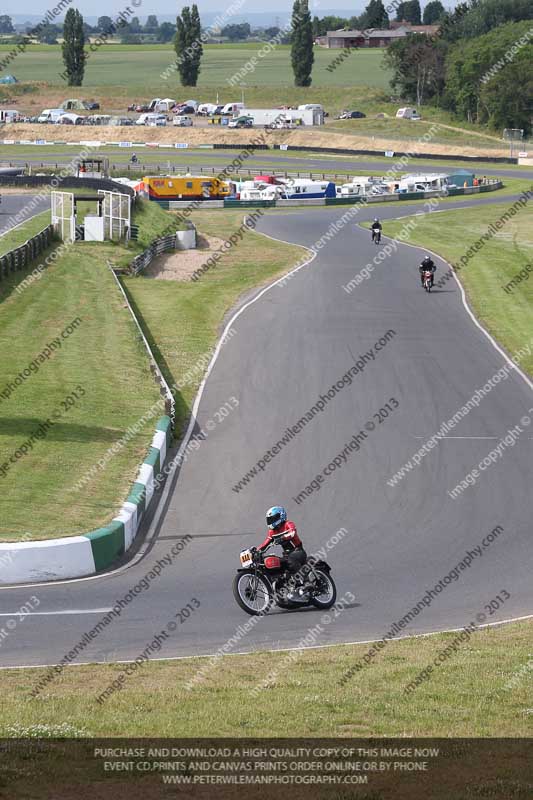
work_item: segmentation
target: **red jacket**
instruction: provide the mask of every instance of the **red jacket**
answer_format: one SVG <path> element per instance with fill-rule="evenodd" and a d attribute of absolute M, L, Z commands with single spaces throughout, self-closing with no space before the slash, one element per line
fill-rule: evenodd
<path fill-rule="evenodd" d="M 266 538 L 262 544 L 257 549 L 263 551 L 270 544 L 274 541 L 282 546 L 284 551 L 290 552 L 298 547 L 302 547 L 303 545 L 301 540 L 297 533 L 295 524 L 291 521 L 287 521 L 275 530 L 268 530 Z"/>

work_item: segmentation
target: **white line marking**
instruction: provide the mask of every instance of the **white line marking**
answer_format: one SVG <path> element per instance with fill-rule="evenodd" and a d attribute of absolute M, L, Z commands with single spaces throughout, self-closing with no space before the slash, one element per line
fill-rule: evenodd
<path fill-rule="evenodd" d="M 402 242 L 396 240 L 400 246 L 402 245 L 430 253 L 438 258 L 448 266 L 451 271 L 453 277 L 459 287 L 461 294 L 464 307 L 474 324 L 484 335 L 503 358 L 520 376 L 533 392 L 533 383 L 530 379 L 499 345 L 489 332 L 487 331 L 477 319 L 471 309 L 467 301 L 464 288 L 451 264 L 442 256 L 434 251 L 419 245 L 413 245 L 407 242 Z M 460 209 L 449 209 L 452 211 Z"/>
<path fill-rule="evenodd" d="M 476 440 L 495 440 L 499 437 L 493 436 L 443 436 L 439 439 L 455 439 Z M 419 439 L 424 439 L 429 437 L 418 436 L 414 436 L 414 438 Z"/>
<path fill-rule="evenodd" d="M 54 611 L 30 612 L 24 614 L 25 617 L 34 616 L 44 616 L 67 615 L 93 614 L 102 613 L 106 613 L 112 611 L 111 606 L 110 608 L 67 610 Z M 21 610 L 19 610 L 9 613 L 4 612 L 0 613 L 0 617 L 10 617 L 21 616 L 22 614 Z"/>
<path fill-rule="evenodd" d="M 292 652 L 304 650 L 311 650 L 369 644 L 383 640 L 381 639 L 365 640 L 314 645 L 304 647 L 280 648 L 271 649 L 266 652 L 275 653 Z M 424 638 L 441 634 L 463 631 L 464 627 L 459 628 L 447 629 L 419 634 L 400 636 L 394 639 L 388 640 L 391 644 L 401 640 Z M 219 650 L 214 653 L 182 656 L 172 656 L 152 658 L 148 661 L 169 661 L 188 660 L 198 658 L 211 658 L 219 655 Z M 477 630 L 500 626 L 506 624 L 533 619 L 533 615 L 527 615 L 484 624 L 478 626 Z M 105 661 L 97 661 L 79 662 L 75 664 L 66 664 L 62 666 L 72 668 L 96 664 L 97 665 L 122 664 L 134 663 L 135 661 L 131 660 Z M 31 669 L 41 669 L 55 667 L 57 664 L 39 664 L 33 665 L 0 666 L 0 670 Z M 250 655 L 264 651 L 264 644 L 253 650 L 222 654 L 226 657 L 232 657 Z"/>

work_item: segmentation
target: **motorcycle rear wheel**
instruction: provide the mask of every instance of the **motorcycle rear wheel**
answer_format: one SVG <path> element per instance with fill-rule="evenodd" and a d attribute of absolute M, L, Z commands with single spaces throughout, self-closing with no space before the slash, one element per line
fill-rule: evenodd
<path fill-rule="evenodd" d="M 328 609 L 335 604 L 337 592 L 335 583 L 328 572 L 318 569 L 313 570 L 317 576 L 320 586 L 325 590 L 320 594 L 316 594 L 311 601 L 314 606 L 320 609 Z"/>
<path fill-rule="evenodd" d="M 261 575 L 254 576 L 253 573 L 238 573 L 233 580 L 233 591 L 234 597 L 237 603 L 244 611 L 250 615 L 261 615 L 267 613 L 271 607 L 273 602 L 273 594 L 271 584 Z"/>

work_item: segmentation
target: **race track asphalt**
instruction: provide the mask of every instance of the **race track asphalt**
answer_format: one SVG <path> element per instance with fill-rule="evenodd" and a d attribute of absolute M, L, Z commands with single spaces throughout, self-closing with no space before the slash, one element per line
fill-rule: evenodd
<path fill-rule="evenodd" d="M 38 204 L 22 218 L 19 218 L 19 222 L 15 219 L 29 203 L 33 199 L 33 195 L 27 194 L 7 194 L 2 192 L 0 187 L 0 195 L 2 195 L 2 200 L 0 206 L 0 235 L 31 217 L 44 211 L 50 207 L 50 197 L 39 198 Z"/>
<path fill-rule="evenodd" d="M 313 155 L 306 157 L 291 155 L 289 150 L 285 155 L 280 155 L 280 151 L 264 151 L 260 150 L 245 160 L 242 166 L 244 170 L 251 169 L 260 172 L 267 164 L 272 170 L 294 172 L 300 171 L 303 177 L 310 172 L 332 174 L 337 173 L 342 177 L 348 170 L 352 173 L 358 169 L 366 171 L 385 172 L 395 167 L 398 158 L 376 157 L 371 160 L 365 156 Z M 179 150 L 175 152 L 165 150 L 159 153 L 160 161 L 185 170 L 202 168 L 206 170 L 218 169 L 222 172 L 237 154 L 238 150 L 229 151 L 219 150 L 213 151 L 192 149 L 188 151 Z M 533 170 L 523 166 L 520 170 L 504 164 L 485 165 L 480 166 L 474 161 L 469 164 L 474 174 L 500 177 L 533 178 Z M 27 164 L 64 167 L 72 161 L 72 152 L 64 151 L 43 157 L 38 155 L 12 159 L 9 164 L 23 166 Z M 456 165 L 454 161 L 444 162 L 446 166 L 438 160 L 415 158 L 410 168 L 415 172 L 450 172 Z M 137 148 L 137 153 L 142 160 L 143 149 Z M 195 158 L 192 165 L 188 156 Z M 113 165 L 113 155 L 108 156 Z M 199 156 L 203 160 L 197 163 Z M 457 161 L 463 164 L 458 157 Z M 125 171 L 127 167 L 123 164 Z"/>
<path fill-rule="evenodd" d="M 76 662 L 133 660 L 193 597 L 201 606 L 169 635 L 158 655 L 168 657 L 215 653 L 249 618 L 234 602 L 231 586 L 241 549 L 259 543 L 264 533 L 264 511 L 272 504 L 285 504 L 310 553 L 321 547 L 343 527 L 347 533 L 327 555 L 341 598 L 351 591 L 356 599 L 324 628 L 317 645 L 379 639 L 498 525 L 501 533 L 399 633 L 403 635 L 460 628 L 485 612 L 487 622 L 516 618 L 533 612 L 530 472 L 533 434 L 525 423 L 517 442 L 456 500 L 447 493 L 527 414 L 533 419 L 533 392 L 523 377 L 513 370 L 452 431 L 401 482 L 393 488 L 386 481 L 507 362 L 467 312 L 455 279 L 428 295 L 419 287 L 417 265 L 423 252 L 403 244 L 350 293 L 342 289 L 378 252 L 367 231 L 354 223 L 374 217 L 375 209 L 364 209 L 321 249 L 314 260 L 244 309 L 231 325 L 234 334 L 220 350 L 198 407 L 197 425 L 210 433 L 168 482 L 150 525 L 142 557 L 114 573 L 79 581 L 0 590 L 0 613 L 8 618 L 33 594 L 39 598 L 38 612 L 26 616 L 0 647 L 2 666 L 56 664 L 185 534 L 193 537 L 180 554 L 124 608 L 120 616 L 87 645 Z M 230 648 L 230 652 L 294 647 L 321 618 L 321 611 L 272 612 Z M 311 246 L 346 209 L 265 213 L 257 229 L 278 239 Z M 295 436 L 247 486 L 236 493 L 232 487 L 360 358 L 372 349 L 365 367 Z M 340 453 L 353 435 L 364 431 L 360 446 L 300 504 L 293 499 Z M 380 208 L 381 219 L 386 219 L 420 211 L 420 205 Z M 502 593 L 511 595 L 493 615 L 484 606 Z M 234 397 L 239 406 L 223 418 L 219 410 Z M 378 412 L 388 404 L 395 407 L 386 418 Z M 389 330 L 388 341 L 378 350 L 375 345 Z M 446 205 L 446 210 L 474 202 L 468 200 Z M 437 277 L 447 270 L 439 259 Z"/>

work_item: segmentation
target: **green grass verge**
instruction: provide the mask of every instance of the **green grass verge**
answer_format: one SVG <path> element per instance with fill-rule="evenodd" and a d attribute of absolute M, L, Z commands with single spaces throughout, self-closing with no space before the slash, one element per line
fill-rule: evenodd
<path fill-rule="evenodd" d="M 524 280 L 508 293 L 503 288 L 528 264 L 533 264 L 533 230 L 531 209 L 526 206 L 512 217 L 496 235 L 457 272 L 476 316 L 511 355 L 531 340 L 533 333 L 533 280 Z M 410 236 L 409 243 L 428 247 L 456 266 L 469 249 L 513 204 L 495 204 L 477 208 L 467 208 L 418 218 L 418 224 Z M 391 237 L 397 236 L 409 219 L 386 222 L 386 233 Z M 520 362 L 522 368 L 533 375 L 533 355 Z"/>
<path fill-rule="evenodd" d="M 176 230 L 185 230 L 185 225 L 182 221 L 178 219 L 177 214 L 173 212 L 165 212 L 155 203 L 138 199 L 133 209 L 132 219 L 132 223 L 139 226 L 139 235 L 137 240 L 130 243 L 139 250 L 143 250 L 147 248 L 153 240 L 162 235 L 169 232 L 169 228 Z"/>
<path fill-rule="evenodd" d="M 247 230 L 238 244 L 222 256 L 216 267 L 208 271 L 196 282 L 159 280 L 143 276 L 124 278 L 124 284 L 144 327 L 145 333 L 169 384 L 174 385 L 183 381 L 183 377 L 213 348 L 217 340 L 224 315 L 243 293 L 289 270 L 305 251 L 298 247 L 279 243 Z M 190 217 L 201 233 L 227 239 L 232 232 L 239 230 L 245 211 L 199 210 Z M 196 373 L 176 394 L 176 425 L 178 432 L 190 414 L 189 409 L 205 370 Z"/>
<path fill-rule="evenodd" d="M 341 685 L 342 677 L 366 654 L 370 645 L 345 645 L 290 653 L 269 652 L 223 657 L 210 669 L 208 658 L 146 663 L 102 704 L 95 700 L 122 673 L 123 667 L 117 664 L 68 667 L 35 699 L 28 696 L 44 670 L 40 669 L 3 670 L 3 701 L 0 736 L 26 735 L 33 725 L 45 725 L 51 732 L 65 722 L 89 736 L 156 736 L 167 737 L 232 736 L 347 736 L 433 736 L 454 737 L 531 736 L 533 712 L 527 675 L 531 657 L 532 623 L 523 622 L 477 631 L 416 690 L 407 696 L 403 690 L 457 635 L 451 633 L 392 642 L 367 666 Z M 268 676 L 273 682 L 256 697 L 250 692 Z M 203 678 L 189 691 L 184 686 L 204 668 Z"/>
<path fill-rule="evenodd" d="M 8 252 L 23 244 L 30 238 L 38 233 L 50 224 L 50 212 L 46 211 L 34 216 L 21 225 L 0 235 L 0 256 Z"/>
<path fill-rule="evenodd" d="M 0 392 L 11 382 L 78 316 L 82 321 L 74 332 L 61 342 L 61 346 L 6 397 L 0 398 L 0 466 L 57 410 L 60 416 L 44 438 L 35 439 L 27 454 L 15 460 L 0 481 L 0 542 L 21 538 L 49 538 L 82 533 L 108 522 L 116 513 L 128 493 L 152 438 L 156 418 L 147 421 L 86 485 L 79 490 L 75 484 L 150 408 L 159 396 L 138 334 L 105 260 L 129 262 L 148 240 L 168 226 L 171 216 L 155 205 L 142 204 L 136 214 L 142 239 L 128 249 L 112 243 L 76 243 L 42 273 L 41 277 L 18 294 L 14 286 L 26 276 L 21 271 L 0 284 L 3 294 L 2 313 L 0 317 L 0 345 L 3 355 L 0 365 Z M 66 409 L 62 403 L 81 384 L 86 394 Z"/>

